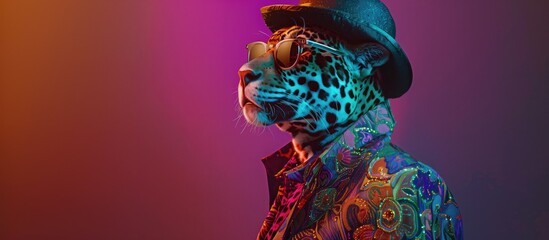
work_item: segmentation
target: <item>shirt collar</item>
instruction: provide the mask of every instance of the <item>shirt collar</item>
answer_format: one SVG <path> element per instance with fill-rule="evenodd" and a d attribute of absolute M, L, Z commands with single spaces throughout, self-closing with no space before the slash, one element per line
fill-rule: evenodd
<path fill-rule="evenodd" d="M 378 105 L 364 115 L 354 124 L 350 127 L 328 147 L 325 151 L 316 154 L 303 164 L 300 165 L 294 150 L 287 147 L 292 144 L 290 143 L 273 154 L 263 159 L 268 172 L 276 173 L 275 176 L 278 180 L 285 175 L 290 181 L 302 182 L 306 181 L 305 177 L 308 171 L 312 170 L 316 165 L 321 164 L 330 171 L 337 172 L 340 168 L 354 165 L 353 160 L 362 158 L 354 158 L 353 155 L 358 154 L 362 154 L 366 151 L 372 151 L 376 152 L 381 146 L 390 141 L 390 137 L 392 133 L 395 123 L 388 100 Z M 273 158 L 286 163 L 281 169 L 277 171 L 269 168 L 268 161 Z M 282 150 L 287 154 L 280 155 Z"/>

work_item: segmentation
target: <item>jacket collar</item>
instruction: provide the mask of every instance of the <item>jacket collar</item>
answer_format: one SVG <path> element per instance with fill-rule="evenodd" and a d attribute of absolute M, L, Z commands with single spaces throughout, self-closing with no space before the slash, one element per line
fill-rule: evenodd
<path fill-rule="evenodd" d="M 331 172 L 335 173 L 339 171 L 343 168 L 351 168 L 355 166 L 365 152 L 369 152 L 370 155 L 376 152 L 385 144 L 389 142 L 395 123 L 388 101 L 378 105 L 373 109 L 364 114 L 358 121 L 349 128 L 322 152 L 316 154 L 303 164 L 299 164 L 297 157 L 290 143 L 271 155 L 263 159 L 266 168 L 268 173 L 277 173 L 273 176 L 280 181 L 285 176 L 290 180 L 298 182 L 305 182 L 309 180 L 306 176 L 318 165 L 322 165 L 322 168 L 326 168 Z M 272 164 L 273 160 L 279 164 Z M 282 162 L 286 163 L 280 168 Z"/>

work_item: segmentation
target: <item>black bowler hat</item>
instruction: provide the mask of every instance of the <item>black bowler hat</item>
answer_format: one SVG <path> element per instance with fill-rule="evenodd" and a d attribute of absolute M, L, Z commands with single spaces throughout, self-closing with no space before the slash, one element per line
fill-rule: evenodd
<path fill-rule="evenodd" d="M 384 46 L 390 51 L 391 55 L 388 62 L 380 68 L 383 78 L 380 84 L 384 95 L 389 98 L 396 98 L 401 96 L 410 88 L 412 80 L 412 71 L 410 63 L 404 52 L 394 38 L 396 33 L 394 21 L 386 6 L 378 0 L 300 0 L 299 5 L 274 5 L 262 7 L 261 12 L 266 23 L 270 30 L 274 32 L 279 29 L 300 24 L 303 20 L 307 26 L 315 26 L 322 27 L 336 33 L 351 43 L 358 43 L 372 41 L 378 42 Z"/>

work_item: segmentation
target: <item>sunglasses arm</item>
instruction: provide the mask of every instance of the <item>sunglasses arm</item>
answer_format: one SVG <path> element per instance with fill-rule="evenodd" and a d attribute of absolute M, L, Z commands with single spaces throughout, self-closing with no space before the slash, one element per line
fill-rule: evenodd
<path fill-rule="evenodd" d="M 340 54 L 342 53 L 338 50 L 329 46 L 319 43 L 310 40 L 306 40 L 306 44 L 311 46 L 319 48 L 323 50 L 331 52 L 335 54 Z"/>

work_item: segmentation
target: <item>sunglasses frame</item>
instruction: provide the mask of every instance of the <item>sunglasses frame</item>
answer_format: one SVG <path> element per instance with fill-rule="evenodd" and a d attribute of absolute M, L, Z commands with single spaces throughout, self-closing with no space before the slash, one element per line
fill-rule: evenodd
<path fill-rule="evenodd" d="M 321 43 L 306 39 L 306 38 L 297 36 L 297 38 L 285 39 L 277 43 L 274 47 L 274 54 L 275 62 L 280 69 L 287 70 L 293 68 L 297 64 L 299 57 L 303 52 L 304 46 L 307 45 L 318 48 L 325 51 L 330 52 L 334 54 L 342 55 L 342 52 L 334 48 Z M 288 67 L 281 66 L 278 62 L 277 55 L 279 47 L 282 43 L 288 42 L 295 41 L 298 46 L 298 56 L 292 65 Z M 267 53 L 270 48 L 273 48 L 273 46 L 261 41 L 258 41 L 247 44 L 246 47 L 248 50 L 248 62 L 254 59 Z M 264 53 L 255 57 L 256 58 L 250 59 L 251 55 L 250 46 L 258 44 L 264 46 Z"/>

